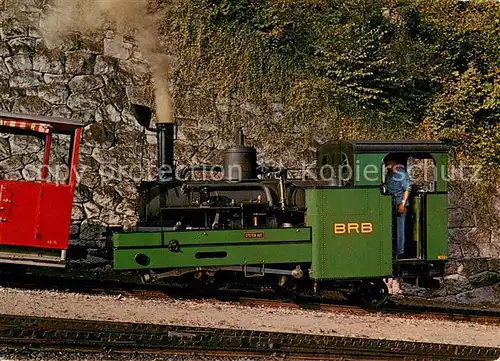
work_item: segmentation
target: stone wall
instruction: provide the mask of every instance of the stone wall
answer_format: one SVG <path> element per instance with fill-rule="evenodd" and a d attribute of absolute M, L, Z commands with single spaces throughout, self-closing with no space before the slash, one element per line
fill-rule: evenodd
<path fill-rule="evenodd" d="M 94 37 L 74 36 L 66 42 L 61 49 L 47 50 L 36 28 L 41 13 L 40 9 L 31 7 L 14 18 L 2 11 L 0 34 L 0 109 L 7 111 L 73 118 L 87 123 L 82 142 L 79 169 L 79 183 L 76 191 L 70 242 L 71 246 L 70 256 L 82 256 L 95 263 L 104 263 L 102 256 L 103 244 L 97 240 L 103 225 L 132 225 L 136 223 L 135 206 L 137 194 L 136 189 L 138 182 L 151 176 L 155 160 L 155 136 L 140 127 L 129 110 L 130 101 L 141 104 L 151 105 L 151 92 L 147 65 L 143 60 L 135 45 L 115 39 L 112 30 Z M 29 170 L 41 166 L 41 144 L 28 146 L 26 137 L 0 138 L 0 171 L 4 178 L 16 179 L 29 177 Z M 62 148 L 68 144 L 60 137 L 55 139 L 53 155 L 63 155 Z"/>
<path fill-rule="evenodd" d="M 82 143 L 78 186 L 76 191 L 69 254 L 72 266 L 97 267 L 106 263 L 104 245 L 99 235 L 105 225 L 133 225 L 137 220 L 135 209 L 137 196 L 136 187 L 141 180 L 153 177 L 155 161 L 155 136 L 139 127 L 129 110 L 130 103 L 151 105 L 153 100 L 147 65 L 134 43 L 116 39 L 112 30 L 91 37 L 73 36 L 58 50 L 47 50 L 36 28 L 42 10 L 33 6 L 28 6 L 14 17 L 5 12 L 1 13 L 0 42 L 0 110 L 75 118 L 87 123 Z M 500 303 L 500 233 L 498 227 L 493 229 L 480 226 L 472 201 L 473 197 L 467 184 L 456 183 L 450 195 L 450 259 L 443 288 L 430 293 L 407 286 L 406 292 L 429 297 L 440 297 L 462 301 L 487 300 Z M 180 124 L 175 156 L 181 163 L 198 162 L 218 162 L 221 158 L 221 150 L 232 141 L 232 131 L 218 129 L 219 124 L 208 124 L 199 115 L 198 108 L 211 105 L 194 98 L 176 100 L 176 119 Z M 16 179 L 31 176 L 27 169 L 40 164 L 40 144 L 28 146 L 26 139 L 0 138 L 0 175 Z M 278 155 L 269 148 L 270 141 L 264 128 L 256 126 L 253 130 L 258 136 L 251 139 L 267 162 L 289 161 L 303 156 L 292 151 Z M 262 124 L 266 115 L 259 114 L 246 104 L 239 104 L 237 123 L 250 128 L 257 117 Z M 227 116 L 229 104 L 216 104 L 222 117 Z M 500 215 L 500 188 L 495 196 L 496 213 Z M 67 145 L 63 139 L 59 139 L 54 150 L 57 156 L 58 148 Z M 279 120 L 279 110 L 273 108 L 271 113 Z M 326 121 L 321 127 L 329 128 Z"/>
<path fill-rule="evenodd" d="M 493 201 L 493 226 L 485 226 L 481 219 L 481 213 L 475 209 L 474 196 L 471 191 L 471 185 L 466 182 L 453 182 L 449 198 L 449 253 L 450 261 L 447 265 L 447 275 L 444 280 L 444 288 L 441 292 L 446 291 L 446 299 L 457 300 L 461 302 L 474 302 L 485 300 L 495 303 L 500 302 L 500 230 L 498 226 L 500 222 L 500 185 L 497 189 L 496 193 L 490 194 Z"/>

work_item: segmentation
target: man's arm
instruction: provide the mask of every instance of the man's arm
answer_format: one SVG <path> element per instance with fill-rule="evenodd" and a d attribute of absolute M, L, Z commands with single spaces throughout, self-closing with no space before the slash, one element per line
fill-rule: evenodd
<path fill-rule="evenodd" d="M 410 194 L 409 190 L 405 190 L 403 194 L 402 203 L 405 204 L 406 204 L 406 201 L 407 203 L 409 196 L 409 192 Z"/>
<path fill-rule="evenodd" d="M 408 200 L 411 188 L 408 175 L 405 171 L 404 173 L 404 177 L 401 185 L 404 190 L 402 197 L 402 201 L 398 206 L 398 211 L 401 215 L 402 214 L 406 211 L 406 207 L 405 207 Z"/>

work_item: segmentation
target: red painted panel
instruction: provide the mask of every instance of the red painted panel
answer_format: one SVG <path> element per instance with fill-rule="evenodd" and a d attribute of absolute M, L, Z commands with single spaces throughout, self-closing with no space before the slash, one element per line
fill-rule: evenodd
<path fill-rule="evenodd" d="M 70 231 L 71 219 L 73 200 L 73 188 L 68 185 L 60 185 L 48 183 L 42 185 L 42 195 L 39 220 L 39 230 L 43 247 L 57 249 L 67 249 Z"/>
<path fill-rule="evenodd" d="M 41 184 L 16 181 L 10 181 L 0 180 L 0 218 L 0 244 L 7 245 L 25 245 L 32 244 L 35 239 L 35 227 L 37 220 L 37 215 L 39 196 L 41 188 Z"/>
<path fill-rule="evenodd" d="M 73 187 L 66 185 L 39 183 L 34 183 L 22 181 L 10 181 L 0 180 L 0 244 L 56 249 L 67 249 L 73 197 Z"/>

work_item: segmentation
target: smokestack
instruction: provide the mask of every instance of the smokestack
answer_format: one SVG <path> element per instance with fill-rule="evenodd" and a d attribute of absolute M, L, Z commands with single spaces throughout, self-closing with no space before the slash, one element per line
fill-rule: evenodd
<path fill-rule="evenodd" d="M 152 116 L 152 112 L 150 108 L 142 105 L 132 104 L 131 109 L 137 120 L 140 125 L 151 131 L 156 131 L 157 135 L 157 155 L 158 161 L 157 165 L 158 175 L 158 183 L 167 183 L 175 179 L 174 156 L 174 130 L 175 124 L 172 122 L 158 122 L 156 125 L 156 129 L 150 127 Z"/>
<path fill-rule="evenodd" d="M 244 147 L 245 146 L 245 142 L 243 130 L 244 129 L 240 128 L 237 135 L 236 142 L 236 146 L 240 147 Z"/>
<path fill-rule="evenodd" d="M 175 179 L 174 158 L 174 123 L 157 123 L 156 127 L 157 129 L 157 140 L 158 162 L 158 183 L 167 183 L 172 181 Z"/>

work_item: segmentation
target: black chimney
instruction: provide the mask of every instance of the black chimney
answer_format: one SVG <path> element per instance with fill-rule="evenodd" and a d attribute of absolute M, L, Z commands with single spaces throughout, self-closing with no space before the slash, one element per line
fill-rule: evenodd
<path fill-rule="evenodd" d="M 174 158 L 174 123 L 156 123 L 156 129 L 150 127 L 152 116 L 152 110 L 148 107 L 133 103 L 131 109 L 139 124 L 150 131 L 156 131 L 157 135 L 158 168 L 158 183 L 166 183 L 175 179 Z"/>
<path fill-rule="evenodd" d="M 157 123 L 157 138 L 158 160 L 158 183 L 167 183 L 172 181 L 175 179 L 174 158 L 174 123 Z"/>

